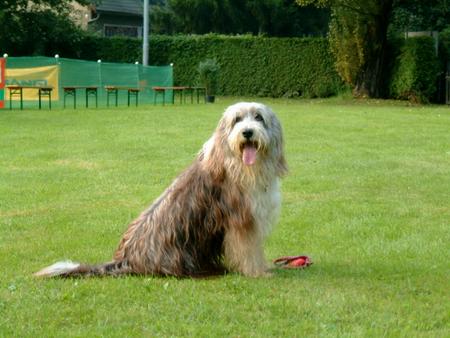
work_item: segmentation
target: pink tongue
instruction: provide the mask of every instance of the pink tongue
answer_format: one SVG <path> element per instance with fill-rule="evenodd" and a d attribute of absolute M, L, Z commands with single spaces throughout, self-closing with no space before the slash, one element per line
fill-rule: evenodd
<path fill-rule="evenodd" d="M 244 146 L 243 153 L 243 157 L 242 159 L 245 165 L 252 165 L 255 163 L 256 159 L 256 154 L 257 150 L 256 149 L 253 145 L 249 144 L 247 144 Z"/>

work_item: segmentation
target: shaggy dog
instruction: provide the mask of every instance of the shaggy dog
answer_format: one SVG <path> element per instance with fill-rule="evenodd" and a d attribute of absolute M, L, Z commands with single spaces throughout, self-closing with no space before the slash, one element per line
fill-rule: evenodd
<path fill-rule="evenodd" d="M 278 215 L 281 201 L 279 179 L 287 170 L 283 149 L 282 129 L 277 117 L 267 106 L 257 103 L 238 103 L 227 108 L 214 133 L 201 149 L 192 165 L 179 176 L 174 181 L 161 196 L 130 225 L 123 236 L 111 262 L 98 265 L 79 264 L 68 261 L 56 263 L 36 273 L 35 276 L 76 276 L 138 274 L 183 276 L 200 276 L 231 271 L 254 277 L 267 274 L 267 266 L 264 256 L 263 243 Z"/>

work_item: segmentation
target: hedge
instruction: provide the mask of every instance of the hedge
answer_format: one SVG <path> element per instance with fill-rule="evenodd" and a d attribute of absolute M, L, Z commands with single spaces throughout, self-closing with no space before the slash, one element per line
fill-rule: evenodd
<path fill-rule="evenodd" d="M 434 98 L 437 90 L 437 79 L 440 68 L 438 59 L 435 52 L 434 39 L 423 35 L 422 37 L 414 37 L 404 40 L 400 48 L 400 52 L 395 61 L 393 68 L 392 78 L 390 84 L 390 95 L 395 98 L 404 99 L 419 102 L 428 102 Z"/>
<path fill-rule="evenodd" d="M 200 62 L 208 58 L 216 58 L 220 65 L 220 71 L 217 91 L 219 95 L 290 97 L 298 96 L 317 97 L 324 97 L 336 94 L 342 83 L 334 67 L 334 61 L 325 38 L 273 38 L 249 36 L 227 36 L 210 34 L 198 36 L 151 36 L 149 43 L 149 61 L 151 65 L 163 65 L 174 64 L 174 80 L 176 85 L 195 85 L 198 81 L 197 67 Z M 141 60 L 142 51 L 141 40 L 118 38 L 105 38 L 87 37 L 80 45 L 80 58 L 94 60 L 99 58 L 105 61 L 126 62 L 133 62 Z"/>
<path fill-rule="evenodd" d="M 238 36 L 208 35 L 151 36 L 149 46 L 149 59 L 151 65 L 163 65 L 174 64 L 174 80 L 176 85 L 194 85 L 198 83 L 197 67 L 200 62 L 209 59 L 217 59 L 220 65 L 219 81 L 217 91 L 219 95 L 290 97 L 300 96 L 313 97 L 325 97 L 337 94 L 343 86 L 342 82 L 335 69 L 335 61 L 330 51 L 326 38 L 272 38 L 248 35 Z M 436 58 L 432 39 L 428 37 L 420 37 L 405 39 L 390 39 L 389 53 L 391 57 L 388 61 L 389 65 L 384 85 L 390 97 L 420 101 L 428 101 L 433 99 L 437 90 L 437 73 L 441 72 L 440 80 L 442 88 L 444 71 L 450 52 L 450 30 L 448 29 L 440 34 L 440 63 Z M 79 35 L 70 39 L 64 47 L 57 47 L 45 52 L 50 56 L 57 53 L 63 57 L 90 60 L 102 59 L 104 61 L 131 63 L 142 60 L 142 40 L 120 37 L 106 38 L 79 31 Z M 14 50 L 9 53 L 15 55 Z"/>
<path fill-rule="evenodd" d="M 164 36 L 153 37 L 150 41 L 150 53 L 149 58 L 152 63 L 161 64 L 174 63 L 174 78 L 177 85 L 191 85 L 196 83 L 197 78 L 196 69 L 199 63 L 208 58 L 216 58 L 220 66 L 220 70 L 217 92 L 224 95 L 248 95 L 282 97 L 304 96 L 313 97 L 324 97 L 336 94 L 341 84 L 339 77 L 334 68 L 334 60 L 330 53 L 326 39 L 320 38 L 273 38 L 249 36 L 232 36 L 205 35 L 201 36 L 178 36 L 174 37 Z"/>
<path fill-rule="evenodd" d="M 217 59 L 220 65 L 220 70 L 217 91 L 218 95 L 289 97 L 301 96 L 310 97 L 325 97 L 337 94 L 343 86 L 342 81 L 335 69 L 335 60 L 330 51 L 327 38 L 280 38 L 245 35 L 241 36 L 228 36 L 213 34 L 203 35 L 151 36 L 149 43 L 149 59 L 151 65 L 163 65 L 174 64 L 174 77 L 175 85 L 198 85 L 198 63 L 207 59 Z M 440 65 L 435 53 L 434 43 L 432 37 L 415 37 L 406 39 L 390 39 L 389 69 L 384 86 L 392 98 L 405 99 L 421 102 L 431 101 L 436 98 L 438 72 L 445 67 Z M 142 59 L 142 40 L 121 37 L 105 38 L 86 34 L 78 43 L 76 57 L 83 59 L 133 63 Z M 441 42 L 441 51 L 448 45 Z"/>
<path fill-rule="evenodd" d="M 77 58 L 87 60 L 96 60 L 100 59 L 106 62 L 113 62 L 132 63 L 142 60 L 142 40 L 120 37 L 105 38 L 89 34 L 87 34 L 81 40 L 79 44 Z"/>

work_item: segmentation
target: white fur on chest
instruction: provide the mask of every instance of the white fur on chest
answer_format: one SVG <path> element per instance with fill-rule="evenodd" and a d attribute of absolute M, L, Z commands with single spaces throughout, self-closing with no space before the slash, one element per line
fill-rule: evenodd
<path fill-rule="evenodd" d="M 267 186 L 259 186 L 255 187 L 251 195 L 251 205 L 252 213 L 255 219 L 258 229 L 263 237 L 265 237 L 269 234 L 276 222 L 280 213 L 281 203 L 280 181 L 277 177 Z"/>

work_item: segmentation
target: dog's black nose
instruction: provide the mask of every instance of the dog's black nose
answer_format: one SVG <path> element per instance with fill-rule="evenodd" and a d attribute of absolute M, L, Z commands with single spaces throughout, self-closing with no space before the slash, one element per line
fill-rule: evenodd
<path fill-rule="evenodd" d="M 243 131 L 243 135 L 246 139 L 250 139 L 253 135 L 253 130 L 251 129 L 247 129 Z"/>

